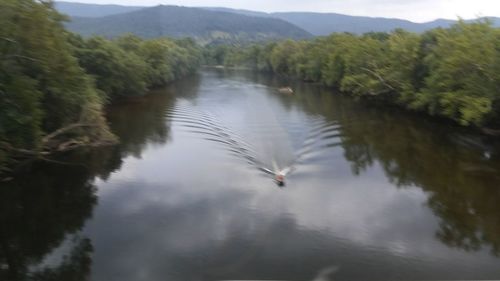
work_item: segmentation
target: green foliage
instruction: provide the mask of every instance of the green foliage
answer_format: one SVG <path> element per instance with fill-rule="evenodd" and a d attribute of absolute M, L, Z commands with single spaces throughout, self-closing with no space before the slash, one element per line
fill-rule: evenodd
<path fill-rule="evenodd" d="M 498 75 L 500 51 L 499 47 L 500 37 L 500 31 L 491 27 L 488 23 L 482 22 L 470 24 L 461 22 L 448 30 L 441 30 L 436 33 L 436 44 L 425 59 L 425 61 L 429 68 L 429 75 L 425 81 L 426 87 L 417 95 L 423 98 L 417 100 L 414 106 L 426 109 L 433 114 L 438 114 L 452 119 L 464 125 L 474 124 L 481 125 L 492 113 L 492 103 L 500 98 L 500 79 Z"/>
<path fill-rule="evenodd" d="M 71 41 L 74 47 L 74 53 L 82 67 L 95 78 L 97 87 L 108 101 L 121 97 L 143 95 L 148 88 L 163 86 L 173 81 L 196 71 L 200 62 L 201 52 L 194 42 L 186 39 L 177 41 L 164 38 L 149 40 L 144 40 L 132 35 L 127 35 L 112 41 L 99 37 L 92 37 L 86 40 L 74 35 Z"/>
<path fill-rule="evenodd" d="M 146 73 L 148 69 L 147 65 L 142 59 L 132 52 L 127 52 L 114 43 L 103 38 L 95 37 L 82 42 L 81 45 L 75 48 L 75 55 L 78 57 L 80 65 L 85 69 L 87 73 L 95 77 L 97 87 L 103 94 L 107 100 L 113 99 L 120 96 L 130 96 L 144 93 L 146 89 Z"/>
<path fill-rule="evenodd" d="M 18 0 L 0 0 L 0 171 L 15 154 L 37 155 L 62 150 L 72 146 L 89 145 L 114 141 L 114 137 L 109 131 L 103 113 L 103 103 L 124 96 L 143 95 L 149 87 L 161 86 L 195 71 L 199 65 L 201 53 L 193 40 L 182 40 L 158 39 L 147 41 L 128 35 L 113 41 L 98 37 L 86 39 L 68 33 L 63 27 L 62 22 L 65 18 L 53 10 L 52 1 Z"/>
<path fill-rule="evenodd" d="M 383 71 L 387 66 L 387 43 L 378 39 L 374 39 L 370 36 L 364 37 L 357 37 L 354 43 L 346 53 L 344 57 L 345 63 L 345 71 L 341 83 L 341 88 L 343 91 L 350 92 L 357 96 L 366 95 L 378 95 L 385 94 L 393 89 L 392 85 L 383 77 Z"/>
<path fill-rule="evenodd" d="M 262 46 L 253 46 L 245 48 L 222 46 L 207 56 L 214 56 L 205 60 L 230 65 L 242 65 L 262 70 L 269 70 L 284 75 L 296 77 L 306 81 L 314 81 L 338 88 L 345 92 L 358 97 L 366 96 L 403 106 L 408 109 L 421 111 L 453 120 L 462 125 L 470 125 L 481 126 L 491 124 L 500 125 L 500 61 L 500 30 L 492 27 L 489 22 L 481 21 L 470 23 L 460 22 L 449 29 L 436 29 L 420 35 L 397 29 L 391 33 L 370 33 L 360 36 L 345 33 L 335 34 L 310 41 L 295 41 L 289 40 Z"/>
<path fill-rule="evenodd" d="M 73 139 L 87 143 L 97 138 L 111 138 L 101 111 L 101 101 L 93 85 L 93 81 L 86 75 L 72 55 L 67 35 L 61 24 L 63 17 L 52 9 L 51 2 L 26 0 L 3 0 L 0 4 L 0 109 L 0 140 L 3 151 L 0 155 L 0 164 L 9 157 L 8 150 L 13 148 L 38 149 L 43 136 L 73 123 L 93 123 L 86 130 L 76 129 L 67 133 Z"/>
<path fill-rule="evenodd" d="M 277 45 L 271 52 L 270 59 L 270 63 L 274 72 L 282 74 L 295 74 L 296 60 L 294 57 L 298 55 L 297 53 L 300 49 L 297 43 L 291 40 L 287 40 Z"/>
<path fill-rule="evenodd" d="M 389 62 L 384 70 L 383 75 L 387 81 L 393 85 L 395 94 L 397 94 L 398 98 L 397 102 L 403 105 L 412 100 L 419 87 L 419 78 L 418 74 L 419 66 L 419 54 L 421 42 L 420 36 L 400 30 L 398 30 L 389 37 L 387 42 L 388 46 L 388 60 Z"/>

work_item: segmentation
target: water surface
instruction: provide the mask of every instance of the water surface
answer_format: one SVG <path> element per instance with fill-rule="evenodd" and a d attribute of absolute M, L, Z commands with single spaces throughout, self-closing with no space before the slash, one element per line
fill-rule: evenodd
<path fill-rule="evenodd" d="M 156 91 L 145 97 L 118 104 L 109 109 L 108 116 L 113 131 L 123 141 L 117 146 L 76 152 L 54 163 L 38 164 L 16 180 L 0 185 L 0 280 L 7 280 L 303 280 L 367 280 L 500 279 L 500 147 L 498 142 L 428 118 L 354 101 L 321 87 L 248 72 L 204 70 L 198 75 Z M 278 187 L 270 173 L 284 168 L 287 174 L 285 187 Z M 279 94 L 277 88 L 290 84 L 296 90 L 294 95 Z"/>

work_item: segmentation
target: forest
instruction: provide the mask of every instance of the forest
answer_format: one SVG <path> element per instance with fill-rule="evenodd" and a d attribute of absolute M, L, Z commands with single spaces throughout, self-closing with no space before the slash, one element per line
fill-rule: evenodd
<path fill-rule="evenodd" d="M 145 40 L 129 35 L 111 40 L 99 37 L 82 38 L 65 30 L 63 26 L 66 17 L 55 11 L 51 1 L 18 0 L 1 0 L 0 6 L 0 171 L 4 171 L 18 159 L 31 158 L 43 158 L 53 153 L 70 150 L 82 146 L 94 146 L 113 143 L 119 141 L 109 130 L 104 114 L 104 107 L 108 104 L 125 97 L 144 95 L 148 89 L 164 85 L 195 71 L 200 63 L 201 55 L 200 49 L 191 39 L 173 40 L 164 38 Z"/>
<path fill-rule="evenodd" d="M 452 120 L 460 125 L 481 128 L 490 132 L 496 132 L 500 122 L 500 31 L 486 20 L 471 22 L 460 21 L 449 29 L 438 28 L 418 34 L 398 29 L 390 33 L 373 32 L 362 35 L 338 33 L 309 40 L 287 40 L 251 45 L 210 45 L 203 48 L 190 39 L 177 39 L 159 38 L 145 40 L 130 34 L 112 39 L 101 37 L 83 37 L 65 30 L 64 24 L 68 18 L 55 11 L 52 1 L 16 0 L 2 0 L 0 10 L 0 166 L 3 171 L 16 159 L 29 157 L 42 158 L 53 153 L 70 150 L 82 146 L 95 146 L 119 141 L 109 130 L 104 113 L 105 106 L 123 98 L 144 95 L 149 89 L 160 87 L 196 71 L 202 62 L 206 64 L 245 67 L 323 84 L 357 98 L 365 98 Z"/>
<path fill-rule="evenodd" d="M 308 81 L 321 83 L 357 98 L 363 97 L 387 104 L 397 105 L 406 109 L 452 120 L 461 125 L 483 128 L 499 126 L 500 118 L 500 29 L 494 27 L 486 20 L 469 23 L 462 21 L 448 29 L 439 28 L 420 34 L 408 32 L 400 29 L 389 33 L 367 33 L 363 35 L 356 35 L 348 33 L 338 33 L 308 41 L 296 41 L 290 40 L 243 48 L 232 46 L 214 46 L 205 50 L 205 55 L 211 64 L 244 67 L 271 72 Z M 484 129 L 491 132 L 495 130 Z"/>

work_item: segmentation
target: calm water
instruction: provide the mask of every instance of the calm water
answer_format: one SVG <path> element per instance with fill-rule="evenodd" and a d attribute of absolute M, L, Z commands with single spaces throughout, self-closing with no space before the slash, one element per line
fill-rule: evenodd
<path fill-rule="evenodd" d="M 500 145 L 493 141 L 432 120 L 363 104 L 314 85 L 287 81 L 251 73 L 205 70 L 198 75 L 142 98 L 113 106 L 108 113 L 112 129 L 123 140 L 119 146 L 77 152 L 60 160 L 67 164 L 47 163 L 34 167 L 15 180 L 0 186 L 0 280 L 180 280 L 363 280 L 500 279 Z M 286 186 L 278 187 L 269 172 L 285 169 Z M 280 94 L 275 88 L 290 84 L 296 90 L 294 95 Z"/>

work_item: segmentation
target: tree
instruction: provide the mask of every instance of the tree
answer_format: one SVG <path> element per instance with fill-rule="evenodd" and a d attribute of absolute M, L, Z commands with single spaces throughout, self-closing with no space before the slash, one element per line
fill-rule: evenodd
<path fill-rule="evenodd" d="M 421 111 L 431 115 L 443 116 L 465 126 L 500 126 L 500 120 L 500 57 L 500 29 L 493 28 L 488 21 L 468 23 L 461 21 L 449 29 L 435 29 L 420 35 L 399 29 L 390 33 L 370 33 L 360 36 L 347 33 L 338 33 L 308 41 L 296 41 L 288 40 L 261 46 L 241 47 L 220 46 L 216 61 L 223 61 L 228 65 L 243 65 L 258 69 L 321 83 L 341 89 L 345 93 L 358 97 L 368 97 L 404 107 L 408 109 Z"/>
<path fill-rule="evenodd" d="M 125 96 L 144 95 L 147 88 L 146 77 L 148 69 L 148 65 L 139 57 L 134 52 L 128 52 L 121 48 L 115 43 L 100 37 L 94 37 L 86 40 L 80 46 L 76 46 L 75 55 L 78 57 L 80 65 L 84 68 L 86 72 L 94 77 L 98 88 L 103 96 L 108 102 L 119 97 Z"/>
<path fill-rule="evenodd" d="M 498 49 L 499 37 L 499 32 L 487 22 L 480 22 L 468 24 L 462 21 L 450 29 L 446 30 L 439 30 L 436 35 L 437 44 L 425 59 L 429 69 L 429 77 L 425 80 L 426 87 L 417 95 L 416 100 L 412 103 L 412 107 L 426 109 L 429 113 L 444 116 L 454 120 L 463 125 L 482 125 L 493 112 L 493 102 L 499 98 L 500 79 L 498 75 L 500 50 Z"/>
<path fill-rule="evenodd" d="M 64 18 L 52 9 L 51 2 L 27 0 L 5 0 L 0 3 L 0 125 L 0 166 L 8 157 L 12 159 L 13 154 L 35 154 L 39 151 L 66 149 L 70 146 L 87 145 L 98 142 L 113 140 L 102 115 L 102 102 L 93 84 L 93 80 L 83 72 L 71 52 L 71 47 L 67 42 L 68 36 L 60 23 Z"/>

